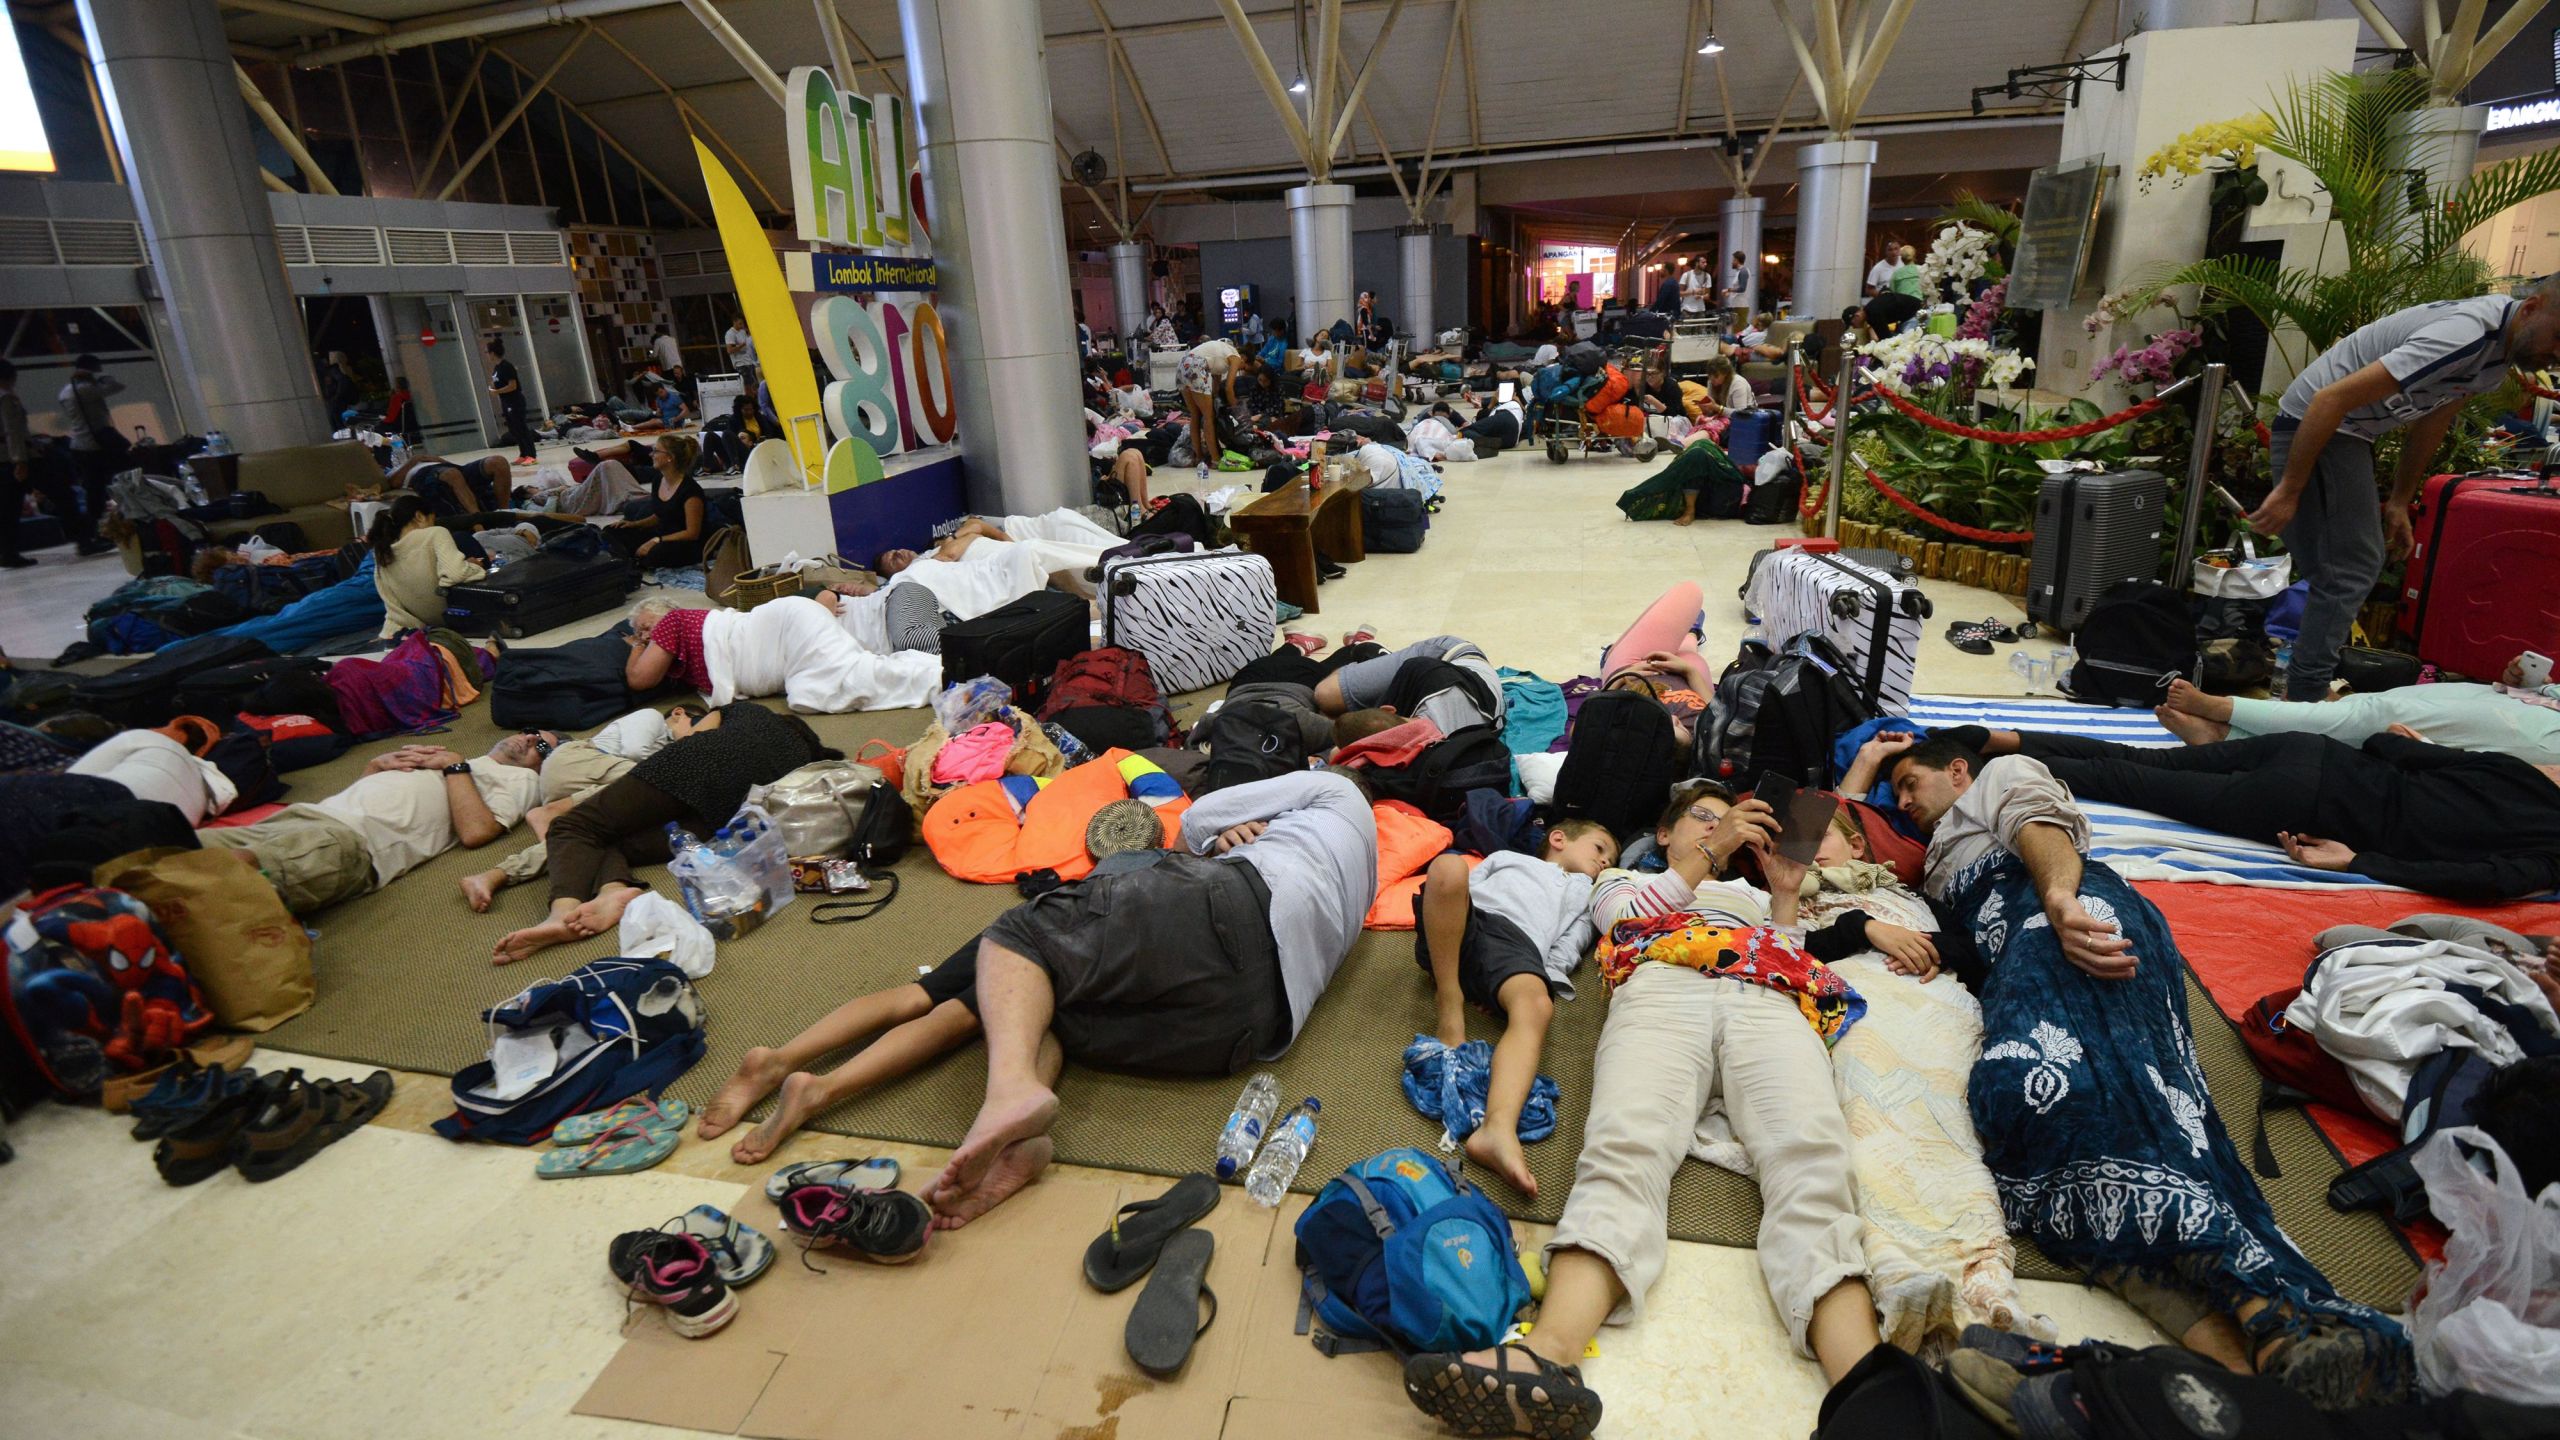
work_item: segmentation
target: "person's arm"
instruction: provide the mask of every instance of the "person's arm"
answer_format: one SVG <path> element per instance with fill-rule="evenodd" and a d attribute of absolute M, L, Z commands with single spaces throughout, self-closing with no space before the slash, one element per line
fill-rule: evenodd
<path fill-rule="evenodd" d="M 2408 428 L 2396 465 L 2393 484 L 2388 499 L 2384 502 L 2382 519 L 2388 557 L 2403 561 L 2414 551 L 2414 534 L 2410 508 L 2422 483 L 2435 472 L 2432 462 L 2464 406 L 2450 402 L 2427 414 Z"/>
<path fill-rule="evenodd" d="M 1862 744 L 1837 786 L 1838 794 L 1851 797 L 1864 797 L 1871 791 L 1884 764 L 1894 755 L 1918 743 L 1916 736 L 1898 732 L 1880 732 Z"/>
<path fill-rule="evenodd" d="M 2477 753 L 2411 739 L 2385 731 L 2369 736 L 2360 748 L 2366 753 L 2389 763 L 2399 770 L 2409 772 L 2471 767 L 2484 763 L 2487 757 Z"/>
<path fill-rule="evenodd" d="M 2250 525 L 2261 534 L 2275 534 L 2292 521 L 2320 456 L 2350 412 L 2381 402 L 2400 390 L 2400 384 L 2380 361 L 2368 365 L 2315 392 L 2291 440 L 2285 471 L 2264 503 L 2248 517 Z"/>
<path fill-rule="evenodd" d="M 1184 843 L 1197 854 L 1210 854 L 1221 834 L 1242 825 L 1265 824 L 1287 813 L 1304 810 L 1330 811 L 1363 824 L 1374 825 L 1372 813 L 1355 785 L 1339 777 L 1310 770 L 1224 789 L 1198 799 L 1181 817 Z"/>
<path fill-rule="evenodd" d="M 1863 910 L 1850 910 L 1836 917 L 1830 924 L 1807 932 L 1804 943 L 1806 951 L 1825 963 L 1834 963 L 1872 948 L 1866 934 L 1870 919 Z"/>
<path fill-rule="evenodd" d="M 444 773 L 443 780 L 450 813 L 460 845 L 467 849 L 480 848 L 501 837 L 507 828 L 491 811 L 479 790 L 473 775 L 466 769 Z"/>
<path fill-rule="evenodd" d="M 2539 897 L 2560 888 L 2560 856 L 2539 853 L 2503 854 L 2468 861 L 2425 861 L 2403 860 L 2369 851 L 2356 853 L 2338 842 L 2288 836 L 2286 850 L 2297 862 L 2321 869 L 2352 871 L 2387 885 L 2456 900 L 2482 903 Z"/>
<path fill-rule="evenodd" d="M 430 542 L 434 550 L 436 585 L 439 590 L 450 588 L 454 584 L 485 578 L 486 570 L 463 554 L 449 532 L 437 527 L 437 540 Z"/>
<path fill-rule="evenodd" d="M 661 536 L 656 543 L 697 539 L 703 536 L 707 509 L 706 501 L 701 495 L 697 494 L 687 499 L 684 509 L 684 529 L 675 533 Z"/>
<path fill-rule="evenodd" d="M 650 691 L 665 683 L 674 667 L 675 659 L 671 652 L 649 641 L 641 641 L 635 645 L 626 664 L 625 680 L 627 688 L 633 691 Z"/>
<path fill-rule="evenodd" d="M 2076 895 L 2085 866 L 2071 831 L 2050 822 L 2034 821 L 2021 827 L 2014 838 L 2014 850 L 2027 867 L 2066 962 L 2096 978 L 2112 980 L 2130 979 L 2139 964 L 2128 939 L 2087 913 Z"/>

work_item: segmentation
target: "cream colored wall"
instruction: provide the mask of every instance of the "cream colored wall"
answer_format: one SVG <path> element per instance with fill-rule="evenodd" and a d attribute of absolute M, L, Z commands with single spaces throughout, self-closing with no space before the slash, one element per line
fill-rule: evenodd
<path fill-rule="evenodd" d="M 2114 406 L 2126 398 L 2122 386 L 2087 382 L 2088 369 L 2120 345 L 2132 344 L 2169 323 L 2165 310 L 2131 318 L 2094 337 L 2083 330 L 2082 319 L 2103 295 L 2200 256 L 2207 233 L 2209 182 L 2199 176 L 2176 186 L 2155 181 L 2146 192 L 2135 184 L 2135 173 L 2150 154 L 2199 124 L 2240 117 L 2269 106 L 2291 81 L 2351 67 L 2359 25 L 2350 19 L 2144 32 L 2128 38 L 2126 86 L 2121 93 L 2105 85 L 2084 86 L 2082 104 L 2066 114 L 2060 152 L 2064 163 L 2092 156 L 2118 168 L 2102 212 L 2086 281 L 2070 307 L 2045 315 L 2039 386 Z M 2307 198 L 2309 183 L 2272 157 L 2261 157 L 2272 195 L 2253 215 L 2247 239 L 2284 239 L 2287 265 L 2317 264 L 2326 208 Z M 2272 347 L 2266 380 L 2278 386 L 2291 374 L 2280 347 Z"/>
<path fill-rule="evenodd" d="M 2502 212 L 2465 236 L 2465 247 L 2483 258 L 2500 276 L 2544 276 L 2560 269 L 2560 192 L 2546 194 Z"/>

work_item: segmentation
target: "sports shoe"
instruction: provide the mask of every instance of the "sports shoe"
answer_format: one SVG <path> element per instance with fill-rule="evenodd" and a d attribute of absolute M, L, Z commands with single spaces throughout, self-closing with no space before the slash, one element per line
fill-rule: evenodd
<path fill-rule="evenodd" d="M 719 1274 L 711 1254 L 697 1235 L 642 1229 L 618 1235 L 609 1245 L 608 1266 L 629 1300 L 663 1306 L 669 1327 L 685 1338 L 701 1338 L 722 1329 L 738 1314 L 738 1300 Z"/>
<path fill-rule="evenodd" d="M 702 1243 L 722 1281 L 733 1287 L 741 1287 L 760 1277 L 771 1266 L 776 1249 L 766 1236 L 707 1203 L 659 1226 L 661 1231 L 690 1236 Z"/>
<path fill-rule="evenodd" d="M 1343 635 L 1342 644 L 1346 646 L 1360 644 L 1373 643 L 1377 642 L 1377 632 L 1373 624 L 1363 623 Z"/>
<path fill-rule="evenodd" d="M 536 457 L 519 456 L 513 460 L 512 464 L 519 467 L 534 466 L 539 463 Z"/>
<path fill-rule="evenodd" d="M 1299 649 L 1302 653 L 1311 658 L 1322 652 L 1326 647 L 1324 640 L 1319 636 L 1297 631 L 1284 631 L 1283 644 Z"/>
<path fill-rule="evenodd" d="M 849 1190 L 829 1185 L 802 1185 L 787 1193 L 780 1206 L 784 1231 L 803 1238 L 803 1264 L 807 1264 L 805 1250 L 819 1245 L 840 1246 L 876 1263 L 899 1264 L 913 1260 L 922 1252 L 931 1234 L 932 1210 L 920 1197 L 900 1190 Z"/>

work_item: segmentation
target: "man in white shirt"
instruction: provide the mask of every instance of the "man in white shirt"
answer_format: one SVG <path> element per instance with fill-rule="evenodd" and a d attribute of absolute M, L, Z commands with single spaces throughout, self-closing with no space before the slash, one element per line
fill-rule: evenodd
<path fill-rule="evenodd" d="M 661 329 L 652 341 L 652 351 L 655 362 L 661 371 L 670 374 L 682 367 L 681 347 L 669 331 Z"/>
<path fill-rule="evenodd" d="M 295 914 L 308 914 L 388 883 L 456 845 L 475 849 L 499 838 L 543 798 L 539 765 L 562 738 L 552 731 L 505 736 L 485 756 L 470 760 L 443 746 L 407 745 L 372 760 L 361 778 L 332 797 L 310 804 L 294 804 L 258 824 L 198 831 L 204 847 L 234 849 L 272 881 Z"/>
<path fill-rule="evenodd" d="M 1894 274 L 1900 263 L 1898 247 L 1889 240 L 1883 247 L 1879 258 L 1866 274 L 1864 283 L 1866 295 L 1872 296 L 1884 293 L 1890 289 Z"/>
<path fill-rule="evenodd" d="M 1696 318 L 1706 316 L 1714 294 L 1715 282 L 1710 273 L 1711 265 L 1704 258 L 1691 261 L 1680 277 L 1680 288 L 1682 312 L 1684 317 Z"/>
<path fill-rule="evenodd" d="M 755 344 L 744 318 L 734 316 L 732 324 L 724 334 L 723 342 L 732 370 L 750 385 L 754 383 L 758 366 Z"/>

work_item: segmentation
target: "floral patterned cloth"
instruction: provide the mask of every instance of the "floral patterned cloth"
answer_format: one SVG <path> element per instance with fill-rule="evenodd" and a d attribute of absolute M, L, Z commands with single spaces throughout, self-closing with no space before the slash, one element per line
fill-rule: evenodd
<path fill-rule="evenodd" d="M 1741 928 L 1703 922 L 1697 914 L 1677 913 L 1621 919 L 1612 925 L 1595 952 L 1604 983 L 1614 990 L 1647 961 L 1698 970 L 1790 994 L 1826 1045 L 1835 1044 L 1866 1010 L 1863 998 L 1826 965 L 1810 956 L 1788 934 L 1768 926 Z"/>

